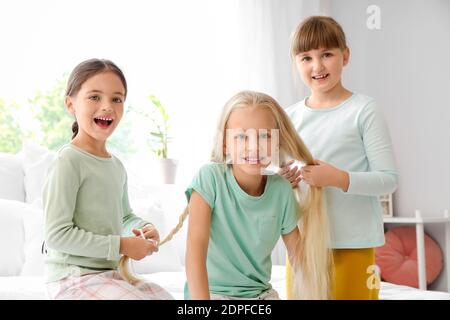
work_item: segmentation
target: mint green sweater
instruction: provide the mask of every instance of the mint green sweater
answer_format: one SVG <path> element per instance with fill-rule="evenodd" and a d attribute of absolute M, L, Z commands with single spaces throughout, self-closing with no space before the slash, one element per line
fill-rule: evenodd
<path fill-rule="evenodd" d="M 43 197 L 45 217 L 45 240 L 48 250 L 46 261 L 46 278 L 47 282 L 57 281 L 71 275 L 79 275 L 116 269 L 120 258 L 120 236 L 125 235 L 131 235 L 131 228 L 141 228 L 147 223 L 133 214 L 128 198 L 126 170 L 119 159 L 113 156 L 109 158 L 95 156 L 71 144 L 62 147 L 58 152 L 56 158 L 50 167 L 44 190 Z"/>

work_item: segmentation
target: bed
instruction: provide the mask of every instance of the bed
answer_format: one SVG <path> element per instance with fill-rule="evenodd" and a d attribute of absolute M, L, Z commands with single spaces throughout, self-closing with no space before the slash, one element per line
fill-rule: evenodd
<path fill-rule="evenodd" d="M 45 286 L 42 277 L 29 277 L 18 276 L 14 277 L 0 277 L 0 300 L 8 299 L 11 300 L 37 300 L 46 299 Z M 380 300 L 450 300 L 450 293 L 420 290 L 415 288 L 383 282 L 381 282 Z M 185 275 L 184 271 L 172 271 L 170 272 L 159 272 L 143 275 L 145 279 L 156 283 L 162 286 L 172 294 L 176 300 L 183 300 L 183 290 L 185 279 Z M 284 277 L 285 267 L 281 265 L 275 265 L 273 268 L 271 281 L 272 285 L 278 292 L 282 300 L 286 299 Z"/>
<path fill-rule="evenodd" d="M 22 155 L 0 154 L 0 300 L 8 299 L 15 300 L 33 300 L 46 299 L 44 279 L 44 258 L 41 252 L 43 237 L 43 211 L 40 196 L 47 167 L 52 158 L 51 153 L 39 146 L 34 146 L 25 143 Z M 130 196 L 134 212 L 157 226 L 161 234 L 166 234 L 169 229 L 177 223 L 178 217 L 185 205 L 184 191 L 168 185 L 164 187 L 141 185 L 143 180 L 137 176 L 133 184 L 134 175 L 130 174 Z M 173 240 L 164 245 L 157 254 L 151 256 L 133 266 L 134 270 L 145 278 L 162 286 L 172 293 L 175 299 L 183 299 L 183 291 L 185 280 L 185 274 L 183 265 L 185 253 L 186 228 L 182 228 Z M 428 291 L 382 282 L 379 299 L 386 300 L 432 299 L 441 300 L 450 300 L 450 293 Z M 284 246 L 280 243 L 272 255 L 273 267 L 271 283 L 282 299 L 286 299 L 284 276 L 286 267 L 282 266 L 285 257 Z"/>

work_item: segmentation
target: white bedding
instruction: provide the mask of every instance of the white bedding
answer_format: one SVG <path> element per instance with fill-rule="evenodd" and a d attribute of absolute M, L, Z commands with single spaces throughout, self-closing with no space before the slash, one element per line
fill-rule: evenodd
<path fill-rule="evenodd" d="M 44 282 L 42 277 L 25 277 L 0 277 L 0 300 L 10 299 L 11 300 L 33 300 L 46 299 Z M 450 293 L 431 291 L 425 291 L 414 288 L 382 282 L 381 286 L 380 295 L 380 300 L 450 300 Z M 160 285 L 165 288 L 177 299 L 183 300 L 183 291 L 185 280 L 185 274 L 183 270 L 178 272 L 161 272 L 145 275 L 144 278 Z M 282 299 L 286 299 L 284 274 L 285 270 L 285 266 L 274 266 L 273 268 L 271 284 L 277 291 Z"/>
<path fill-rule="evenodd" d="M 31 202 L 43 185 L 50 152 L 44 148 L 25 143 L 20 155 L 0 155 L 0 171 L 0 247 L 2 254 L 0 258 L 0 299 L 46 299 L 45 286 L 42 276 L 44 269 L 44 257 L 41 253 L 41 245 L 44 239 L 43 232 L 44 221 L 42 211 L 42 199 L 37 199 L 32 203 L 24 203 L 25 200 Z M 178 214 L 184 209 L 185 200 L 183 188 L 179 185 L 148 184 L 146 179 L 142 179 L 141 171 L 129 170 L 129 189 L 133 208 L 137 214 L 147 221 L 152 221 L 158 228 L 161 234 L 167 234 L 169 228 L 178 222 Z M 177 235 L 172 242 L 163 247 L 158 255 L 146 258 L 148 263 L 134 266 L 135 270 L 146 273 L 145 278 L 166 288 L 177 299 L 183 299 L 183 291 L 185 276 L 182 265 L 185 256 L 186 238 L 186 226 Z M 383 282 L 380 293 L 380 299 L 450 299 L 450 293 L 423 291 L 413 288 L 395 285 Z M 284 274 L 285 266 L 274 266 L 271 283 L 282 299 L 286 299 Z M 271 259 L 275 263 L 282 264 L 286 255 L 283 242 L 280 238 Z M 159 272 L 163 270 L 172 272 Z"/>

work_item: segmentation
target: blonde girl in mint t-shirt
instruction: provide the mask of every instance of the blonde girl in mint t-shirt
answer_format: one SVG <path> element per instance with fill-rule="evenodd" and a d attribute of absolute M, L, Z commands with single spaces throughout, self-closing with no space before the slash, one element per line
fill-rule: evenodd
<path fill-rule="evenodd" d="M 320 188 L 310 187 L 299 203 L 297 190 L 293 191 L 288 180 L 276 174 L 269 174 L 270 168 L 277 167 L 281 160 L 296 159 L 312 165 L 313 160 L 284 111 L 274 99 L 264 93 L 244 91 L 232 97 L 225 106 L 219 121 L 211 162 L 201 167 L 186 191 L 189 202 L 189 219 L 186 258 L 187 283 L 184 297 L 192 299 L 278 299 L 278 295 L 269 283 L 271 275 L 271 253 L 281 235 L 286 246 L 289 258 L 294 267 L 295 298 L 325 299 L 329 297 L 330 255 L 328 239 L 327 218 L 322 205 L 322 193 Z"/>

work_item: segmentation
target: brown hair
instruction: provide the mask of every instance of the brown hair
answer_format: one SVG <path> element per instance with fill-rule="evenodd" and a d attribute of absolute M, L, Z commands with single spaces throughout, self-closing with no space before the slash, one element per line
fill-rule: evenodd
<path fill-rule="evenodd" d="M 339 48 L 343 50 L 347 48 L 345 33 L 340 25 L 333 18 L 325 16 L 311 16 L 302 21 L 297 27 L 292 37 L 290 53 L 292 60 L 300 53 L 315 49 L 324 48 L 328 49 Z"/>
<path fill-rule="evenodd" d="M 125 91 L 125 98 L 127 94 L 127 83 L 124 75 L 120 68 L 110 60 L 102 59 L 90 59 L 80 63 L 74 68 L 69 77 L 66 89 L 65 96 L 74 97 L 79 91 L 83 83 L 93 76 L 99 73 L 103 72 L 110 71 L 117 75 L 120 79 L 124 87 Z M 72 130 L 73 134 L 72 139 L 74 139 L 78 132 L 78 124 L 76 119 L 72 126 Z"/>

